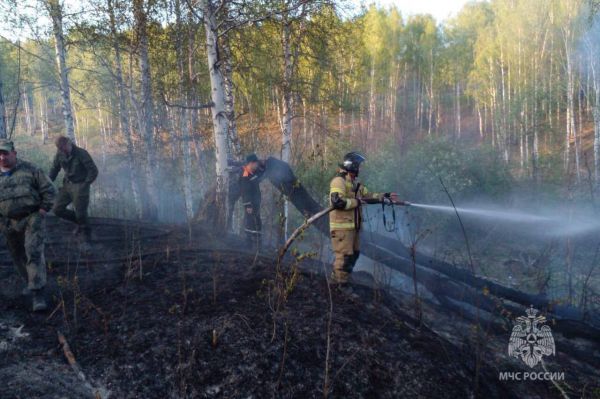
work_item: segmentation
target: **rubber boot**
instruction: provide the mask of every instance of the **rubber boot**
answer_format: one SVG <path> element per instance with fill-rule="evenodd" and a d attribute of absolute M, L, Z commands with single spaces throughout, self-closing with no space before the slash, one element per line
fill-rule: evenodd
<path fill-rule="evenodd" d="M 35 312 L 41 312 L 46 310 L 47 309 L 47 305 L 43 289 L 39 289 L 37 290 L 32 290 L 33 295 L 32 296 L 32 311 Z"/>
<path fill-rule="evenodd" d="M 340 283 L 342 284 L 337 284 L 337 288 L 336 286 L 337 291 L 341 293 L 343 295 L 349 296 L 353 296 L 354 292 L 351 285 L 348 283 Z"/>
<path fill-rule="evenodd" d="M 83 236 L 83 238 L 87 243 L 91 243 L 92 239 L 92 234 L 91 227 L 88 225 L 81 227 L 81 231 Z"/>

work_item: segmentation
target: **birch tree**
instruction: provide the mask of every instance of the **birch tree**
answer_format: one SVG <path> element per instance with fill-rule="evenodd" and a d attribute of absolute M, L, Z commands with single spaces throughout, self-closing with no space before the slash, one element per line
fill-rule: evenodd
<path fill-rule="evenodd" d="M 285 0 L 277 4 L 278 13 L 273 19 L 279 24 L 280 30 L 282 69 L 280 88 L 282 109 L 280 118 L 281 132 L 281 159 L 287 163 L 292 163 L 292 153 L 293 123 L 295 116 L 295 98 L 298 94 L 295 89 L 299 59 L 302 55 L 300 50 L 307 30 L 309 16 L 328 3 L 323 1 Z M 283 202 L 283 225 L 282 238 L 287 237 L 287 225 L 289 217 L 289 202 L 284 197 Z"/>
<path fill-rule="evenodd" d="M 158 216 L 156 208 L 158 204 L 157 194 L 157 175 L 159 171 L 155 150 L 154 139 L 154 103 L 152 93 L 152 83 L 151 70 L 148 52 L 149 48 L 149 41 L 147 29 L 148 19 L 148 2 L 144 0 L 133 0 L 133 14 L 134 14 L 138 56 L 141 76 L 141 103 L 138 107 L 140 112 L 139 121 L 141 133 L 145 144 L 146 154 L 146 163 L 145 170 L 147 190 L 151 200 L 149 204 L 149 218 L 154 219 Z"/>
<path fill-rule="evenodd" d="M 212 102 L 211 111 L 215 146 L 216 194 L 216 201 L 218 214 L 216 217 L 218 226 L 226 226 L 228 197 L 228 160 L 227 156 L 229 147 L 228 136 L 228 122 L 225 104 L 225 90 L 223 74 L 220 69 L 221 65 L 219 54 L 219 33 L 217 21 L 218 5 L 211 0 L 200 0 L 200 6 L 206 39 L 205 43 L 211 88 L 211 98 Z"/>
<path fill-rule="evenodd" d="M 45 5 L 52 21 L 52 28 L 55 44 L 55 49 L 56 63 L 59 75 L 59 84 L 62 102 L 63 113 L 63 117 L 65 125 L 66 135 L 74 142 L 76 142 L 74 123 L 71 99 L 71 91 L 68 76 L 69 72 L 66 61 L 67 57 L 67 53 L 63 27 L 63 6 L 59 0 L 46 0 Z"/>
<path fill-rule="evenodd" d="M 175 33 L 175 42 L 177 57 L 177 62 L 180 81 L 179 85 L 180 97 L 186 101 L 186 106 L 180 109 L 180 121 L 179 125 L 181 129 L 182 135 L 183 174 L 183 183 L 184 199 L 187 219 L 189 223 L 193 218 L 192 181 L 191 176 L 192 172 L 191 161 L 191 149 L 190 151 L 191 140 L 190 135 L 192 127 L 191 122 L 190 110 L 186 108 L 188 105 L 189 95 L 186 94 L 188 90 L 189 82 L 187 81 L 189 76 L 186 72 L 184 64 L 183 33 L 181 27 L 183 27 L 180 0 L 175 0 L 176 25 L 177 29 Z"/>
<path fill-rule="evenodd" d="M 136 162 L 134 152 L 129 111 L 127 105 L 127 100 L 126 89 L 123 77 L 121 48 L 118 38 L 119 34 L 115 14 L 115 5 L 113 0 L 107 0 L 107 10 L 109 21 L 110 40 L 114 51 L 114 77 L 117 87 L 119 125 L 123 136 L 125 140 L 129 176 L 131 181 L 131 186 L 136 212 L 138 218 L 150 217 L 152 216 L 148 206 L 142 206 L 143 202 L 147 203 L 148 199 L 147 195 L 141 196 L 145 191 L 143 183 L 141 180 L 140 171 Z"/>
<path fill-rule="evenodd" d="M 225 108 L 228 124 L 229 157 L 235 159 L 241 159 L 241 144 L 238 136 L 235 110 L 233 68 L 233 58 L 230 41 L 230 33 L 233 23 L 229 15 L 229 6 L 226 1 L 223 5 L 223 12 L 225 16 L 225 27 L 226 33 L 221 35 L 220 45 L 221 44 L 223 58 L 222 63 L 222 68 L 224 88 L 224 98 Z"/>
<path fill-rule="evenodd" d="M 0 139 L 4 139 L 8 138 L 7 129 L 7 121 L 5 103 L 3 93 L 3 67 L 0 59 Z"/>
<path fill-rule="evenodd" d="M 592 113 L 594 125 L 593 147 L 594 161 L 594 179 L 597 185 L 600 181 L 600 64 L 599 60 L 600 56 L 600 45 L 598 41 L 600 40 L 600 22 L 596 21 L 584 38 L 584 44 L 587 54 L 587 65 L 582 66 L 587 72 L 592 81 L 593 97 Z"/>

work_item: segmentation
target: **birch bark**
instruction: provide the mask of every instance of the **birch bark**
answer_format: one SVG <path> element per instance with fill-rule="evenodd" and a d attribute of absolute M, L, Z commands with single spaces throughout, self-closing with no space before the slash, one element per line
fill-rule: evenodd
<path fill-rule="evenodd" d="M 66 62 L 66 52 L 63 28 L 63 10 L 59 0 L 48 0 L 45 4 L 49 13 L 52 23 L 52 29 L 55 41 L 55 50 L 56 60 L 59 76 L 59 81 L 66 135 L 74 142 L 76 142 L 72 107 L 68 74 L 68 68 Z"/>
<path fill-rule="evenodd" d="M 215 147 L 216 171 L 216 200 L 219 205 L 217 220 L 221 222 L 220 226 L 226 226 L 228 187 L 228 124 L 227 115 L 225 107 L 225 92 L 223 75 L 220 70 L 220 63 L 218 49 L 218 28 L 214 5 L 211 0 L 202 0 L 201 5 L 206 38 L 206 49 L 210 80 L 212 105 L 211 110 Z"/>

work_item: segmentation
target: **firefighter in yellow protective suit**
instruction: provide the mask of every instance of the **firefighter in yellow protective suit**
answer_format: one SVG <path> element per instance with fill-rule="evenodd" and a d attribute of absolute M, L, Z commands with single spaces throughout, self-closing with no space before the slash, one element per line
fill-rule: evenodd
<path fill-rule="evenodd" d="M 332 247 L 335 257 L 332 280 L 338 284 L 344 287 L 348 282 L 354 266 L 360 256 L 359 241 L 359 236 L 362 221 L 361 208 L 362 200 L 382 199 L 387 198 L 396 201 L 398 196 L 394 193 L 370 193 L 365 186 L 360 183 L 357 178 L 359 173 L 360 164 L 366 160 L 364 156 L 356 152 L 350 152 L 345 157 L 338 173 L 330 182 L 330 202 L 334 209 L 330 214 L 330 232 Z"/>

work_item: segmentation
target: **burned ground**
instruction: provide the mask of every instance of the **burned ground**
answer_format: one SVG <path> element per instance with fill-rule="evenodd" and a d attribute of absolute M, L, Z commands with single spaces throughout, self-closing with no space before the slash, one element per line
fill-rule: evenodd
<path fill-rule="evenodd" d="M 26 312 L 27 301 L 18 295 L 21 288 L 4 250 L 1 246 L 0 290 L 2 311 L 0 318 L 0 398 L 92 398 L 301 397 L 323 397 L 325 389 L 333 397 L 430 397 L 434 398 L 499 397 L 560 397 L 558 389 L 549 382 L 511 384 L 498 382 L 499 358 L 503 358 L 507 336 L 487 336 L 484 348 L 472 344 L 473 325 L 432 305 L 424 305 L 425 323 L 419 326 L 413 317 L 412 299 L 392 291 L 383 291 L 368 285 L 355 285 L 353 296 L 329 290 L 322 264 L 306 259 L 296 274 L 288 263 L 282 265 L 283 278 L 277 278 L 275 257 L 244 252 L 235 238 L 216 239 L 194 229 L 191 242 L 186 228 L 100 219 L 94 219 L 96 237 L 90 253 L 81 255 L 66 223 L 50 219 L 47 255 L 52 306 L 44 316 Z M 571 392 L 593 395 L 598 376 L 598 366 L 563 356 L 561 365 L 567 368 Z M 82 380 L 67 363 L 57 339 L 57 331 L 64 333 L 86 378 Z M 275 291 L 282 283 L 285 300 L 278 300 Z M 519 370 L 518 362 L 504 362 L 509 370 Z"/>

